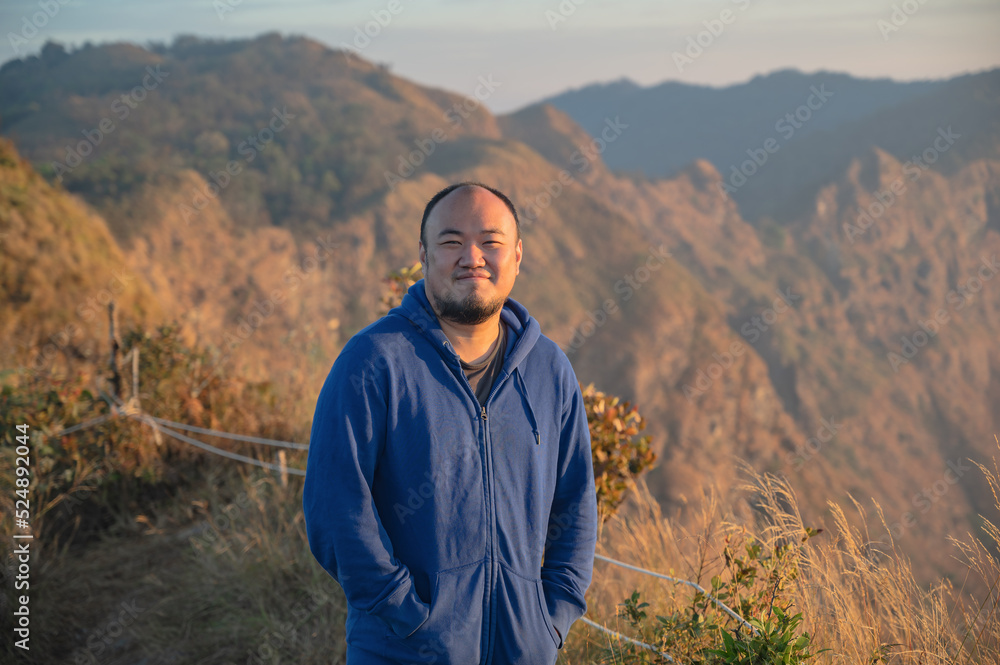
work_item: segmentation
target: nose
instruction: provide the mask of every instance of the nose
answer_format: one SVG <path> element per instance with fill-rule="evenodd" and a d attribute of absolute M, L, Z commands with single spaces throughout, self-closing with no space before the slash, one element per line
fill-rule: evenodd
<path fill-rule="evenodd" d="M 461 266 L 467 268 L 475 268 L 485 266 L 484 253 L 477 243 L 473 242 L 466 245 L 461 254 Z"/>

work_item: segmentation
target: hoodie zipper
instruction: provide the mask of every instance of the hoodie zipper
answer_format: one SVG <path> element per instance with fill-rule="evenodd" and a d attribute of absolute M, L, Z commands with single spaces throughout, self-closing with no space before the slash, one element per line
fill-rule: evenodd
<path fill-rule="evenodd" d="M 486 461 L 486 465 L 489 500 L 488 504 L 490 529 L 489 534 L 489 557 L 490 561 L 489 582 L 486 586 L 485 597 L 489 610 L 487 620 L 487 636 L 486 645 L 481 662 L 490 664 L 495 629 L 494 625 L 496 610 L 493 600 L 496 586 L 497 565 L 495 552 L 496 538 L 496 518 L 492 456 L 489 438 L 488 421 L 488 414 L 484 403 L 481 407 L 481 420 Z M 485 402 L 489 403 L 490 397 L 498 386 L 494 385 L 490 395 Z"/>
<path fill-rule="evenodd" d="M 489 608 L 487 639 L 486 648 L 481 662 L 487 664 L 492 663 L 492 653 L 495 636 L 496 610 L 496 603 L 492 602 L 497 583 L 499 572 L 499 565 L 496 553 L 496 515 L 494 491 L 495 487 L 493 472 L 491 444 L 488 427 L 488 414 L 487 407 L 504 381 L 511 377 L 512 372 L 507 374 L 499 381 L 495 381 L 485 402 L 481 407 L 481 420 L 484 437 L 484 447 L 486 454 L 490 518 L 490 544 L 489 551 L 491 563 L 490 568 L 490 582 L 487 586 L 486 597 Z"/>
<path fill-rule="evenodd" d="M 492 651 L 495 634 L 496 613 L 495 609 L 496 603 L 492 602 L 499 570 L 496 553 L 496 517 L 491 447 L 489 438 L 487 406 L 499 389 L 503 381 L 512 376 L 512 372 L 502 377 L 500 381 L 495 381 L 485 403 L 480 407 L 480 416 L 486 462 L 486 474 L 487 478 L 484 491 L 488 493 L 487 504 L 489 529 L 488 533 L 489 543 L 488 553 L 490 561 L 489 579 L 485 587 L 484 597 L 488 610 L 488 616 L 486 617 L 487 633 L 486 647 L 483 651 L 481 663 L 487 665 L 492 662 Z M 479 403 L 466 378 L 466 384 L 474 402 Z M 459 374 L 465 379 L 461 364 L 457 362 Z M 445 345 L 451 346 L 446 340 Z"/>

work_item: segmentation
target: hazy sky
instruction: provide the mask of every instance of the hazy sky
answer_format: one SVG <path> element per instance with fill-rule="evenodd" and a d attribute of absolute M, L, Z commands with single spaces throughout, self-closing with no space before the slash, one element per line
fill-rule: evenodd
<path fill-rule="evenodd" d="M 507 111 L 572 87 L 625 77 L 646 85 L 670 80 L 717 85 L 745 81 L 755 75 L 789 67 L 810 71 L 828 69 L 865 77 L 888 77 L 904 80 L 945 77 L 1000 66 L 1000 0 L 842 0 L 835 2 L 776 0 L 540 0 L 346 0 L 326 2 L 311 0 L 177 0 L 170 2 L 142 2 L 119 0 L 2 0 L 0 13 L 4 42 L 0 47 L 0 62 L 36 52 L 48 38 L 75 46 L 87 41 L 171 41 L 178 33 L 215 37 L 247 37 L 274 30 L 287 34 L 304 34 L 329 45 L 355 48 L 363 58 L 390 64 L 395 74 L 471 96 L 481 75 L 500 84 L 486 104 L 495 111 Z"/>

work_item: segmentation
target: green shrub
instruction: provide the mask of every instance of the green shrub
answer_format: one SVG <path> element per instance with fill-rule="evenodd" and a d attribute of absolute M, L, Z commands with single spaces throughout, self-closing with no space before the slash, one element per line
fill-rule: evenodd
<path fill-rule="evenodd" d="M 712 577 L 710 590 L 693 592 L 687 606 L 672 608 L 672 612 L 655 615 L 656 622 L 649 621 L 647 615 L 648 603 L 642 602 L 640 592 L 635 591 L 619 605 L 618 615 L 624 618 L 638 639 L 670 655 L 678 662 L 706 665 L 793 665 L 803 663 L 816 656 L 812 635 L 799 629 L 804 617 L 791 611 L 792 604 L 786 593 L 787 584 L 796 578 L 798 571 L 798 554 L 806 541 L 818 534 L 817 530 L 807 529 L 799 543 L 785 543 L 770 550 L 745 533 L 729 537 L 723 553 L 725 564 L 724 574 Z M 614 646 L 604 652 L 608 662 L 645 664 L 669 662 L 648 649 L 634 644 Z M 716 604 L 716 600 L 724 604 L 743 619 L 739 621 Z"/>

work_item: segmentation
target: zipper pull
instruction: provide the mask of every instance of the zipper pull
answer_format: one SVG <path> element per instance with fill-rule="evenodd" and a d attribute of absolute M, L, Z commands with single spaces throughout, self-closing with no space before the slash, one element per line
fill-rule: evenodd
<path fill-rule="evenodd" d="M 536 445 L 540 445 L 540 435 L 537 431 L 535 432 L 536 436 Z"/>
<path fill-rule="evenodd" d="M 485 406 L 482 406 L 482 408 L 481 415 L 483 420 L 486 421 L 487 419 L 487 414 Z"/>

